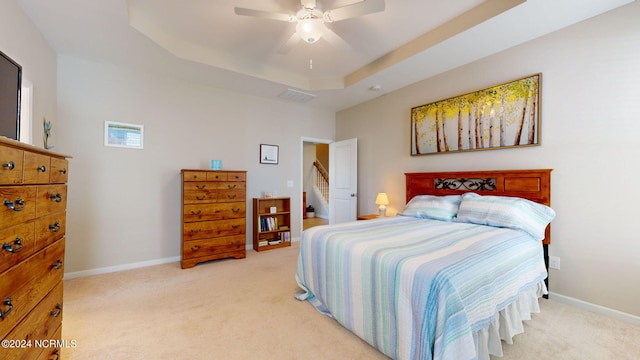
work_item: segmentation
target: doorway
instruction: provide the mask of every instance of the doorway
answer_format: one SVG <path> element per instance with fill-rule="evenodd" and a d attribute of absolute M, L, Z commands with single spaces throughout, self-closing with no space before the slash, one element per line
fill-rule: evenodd
<path fill-rule="evenodd" d="M 328 199 L 323 199 L 322 194 L 316 189 L 314 189 L 314 180 L 317 170 L 314 163 L 317 162 L 329 172 L 328 147 L 332 140 L 303 138 L 301 146 L 302 148 L 302 190 L 301 219 L 303 231 L 311 227 L 329 223 L 329 218 Z M 313 206 L 313 212 L 307 216 L 307 206 Z"/>

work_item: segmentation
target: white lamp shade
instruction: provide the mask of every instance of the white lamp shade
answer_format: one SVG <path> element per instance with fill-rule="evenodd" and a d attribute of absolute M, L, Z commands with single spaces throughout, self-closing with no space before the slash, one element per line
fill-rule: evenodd
<path fill-rule="evenodd" d="M 312 18 L 309 18 L 299 21 L 296 27 L 296 33 L 306 42 L 311 44 L 315 42 L 320 39 L 324 31 L 324 24 L 322 19 Z"/>
<path fill-rule="evenodd" d="M 386 193 L 378 193 L 376 198 L 375 203 L 378 205 L 388 205 L 389 203 L 388 197 Z"/>

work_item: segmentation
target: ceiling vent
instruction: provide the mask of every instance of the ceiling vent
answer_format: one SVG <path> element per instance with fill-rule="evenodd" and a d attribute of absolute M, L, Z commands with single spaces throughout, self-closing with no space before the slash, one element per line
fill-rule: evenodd
<path fill-rule="evenodd" d="M 307 102 L 315 98 L 315 95 L 295 90 L 292 89 L 288 89 L 282 93 L 277 97 L 290 101 L 302 103 Z"/>

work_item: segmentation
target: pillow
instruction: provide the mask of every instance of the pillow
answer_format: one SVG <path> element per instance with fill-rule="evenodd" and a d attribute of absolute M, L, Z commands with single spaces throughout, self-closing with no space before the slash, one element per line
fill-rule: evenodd
<path fill-rule="evenodd" d="M 448 195 L 444 196 L 426 195 L 419 195 L 412 198 L 406 206 L 403 212 L 398 215 L 422 218 L 426 218 L 447 221 L 451 221 L 456 216 L 461 199 L 461 195 Z"/>
<path fill-rule="evenodd" d="M 483 196 L 473 193 L 465 193 L 462 198 L 456 220 L 456 222 L 461 222 L 509 228 L 525 231 L 537 240 L 544 239 L 546 226 L 555 218 L 555 211 L 549 207 L 523 198 L 502 196 Z"/>

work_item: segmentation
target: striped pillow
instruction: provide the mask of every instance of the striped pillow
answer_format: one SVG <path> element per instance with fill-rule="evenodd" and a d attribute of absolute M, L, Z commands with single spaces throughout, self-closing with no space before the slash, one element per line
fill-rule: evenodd
<path fill-rule="evenodd" d="M 525 231 L 537 240 L 542 240 L 545 235 L 545 230 L 547 226 L 555 217 L 555 211 L 549 207 L 526 199 L 516 197 L 496 196 L 483 196 L 473 193 L 465 193 L 462 198 L 456 220 L 454 221 L 509 228 Z"/>
<path fill-rule="evenodd" d="M 403 212 L 398 214 L 404 216 L 408 216 L 420 218 L 426 218 L 447 221 L 451 221 L 456 216 L 461 199 L 461 195 L 448 195 L 444 196 L 426 195 L 420 195 L 412 198 L 406 206 Z"/>

